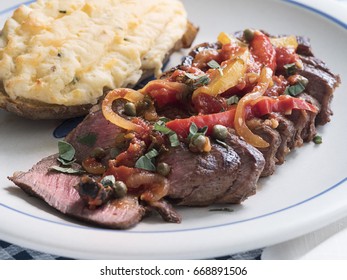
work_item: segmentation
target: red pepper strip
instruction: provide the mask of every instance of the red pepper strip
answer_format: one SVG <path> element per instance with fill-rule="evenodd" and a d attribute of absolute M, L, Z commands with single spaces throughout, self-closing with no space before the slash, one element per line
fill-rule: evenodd
<path fill-rule="evenodd" d="M 163 107 L 169 104 L 174 104 L 182 100 L 185 94 L 189 92 L 189 88 L 186 84 L 177 82 L 172 82 L 165 80 L 153 80 L 147 84 L 144 88 L 139 91 L 143 94 L 147 94 L 153 98 L 156 102 L 159 107 Z"/>
<path fill-rule="evenodd" d="M 262 116 L 274 112 L 280 112 L 284 114 L 291 114 L 292 109 L 297 109 L 309 111 L 316 113 L 318 112 L 318 108 L 310 103 L 309 103 L 304 100 L 299 98 L 295 98 L 287 95 L 282 95 L 275 98 L 271 97 L 267 97 L 265 96 L 258 99 L 251 105 L 252 109 L 252 114 L 255 116 Z"/>
<path fill-rule="evenodd" d="M 250 51 L 256 62 L 261 66 L 265 66 L 271 68 L 272 71 L 275 71 L 276 67 L 276 51 L 270 40 L 266 35 L 259 31 L 255 31 L 254 36 L 250 43 Z"/>
<path fill-rule="evenodd" d="M 231 110 L 223 112 L 213 114 L 193 116 L 189 118 L 183 119 L 177 119 L 167 122 L 166 126 L 172 130 L 178 135 L 182 137 L 182 138 L 186 138 L 189 134 L 189 129 L 192 123 L 195 123 L 198 128 L 202 128 L 206 126 L 209 127 L 205 135 L 210 135 L 215 124 L 219 124 L 223 125 L 227 127 L 233 127 L 234 120 L 236 108 L 229 109 Z"/>
<path fill-rule="evenodd" d="M 290 114 L 293 109 L 306 110 L 313 112 L 318 112 L 318 108 L 302 99 L 284 95 L 275 98 L 269 97 L 261 97 L 253 104 L 251 103 L 247 106 L 251 109 L 246 111 L 246 119 L 249 119 L 253 117 L 260 117 L 273 112 L 279 112 L 285 114 Z M 186 138 L 189 134 L 190 125 L 194 122 L 198 128 L 208 127 L 206 135 L 210 135 L 214 125 L 219 124 L 229 127 L 234 127 L 235 112 L 237 108 L 233 108 L 227 111 L 219 113 L 204 115 L 193 116 L 186 119 L 177 119 L 167 122 L 166 126 L 175 132 L 182 138 Z"/>

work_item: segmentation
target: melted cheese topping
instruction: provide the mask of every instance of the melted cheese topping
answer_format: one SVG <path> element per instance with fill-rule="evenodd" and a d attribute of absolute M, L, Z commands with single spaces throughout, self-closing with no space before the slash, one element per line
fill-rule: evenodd
<path fill-rule="evenodd" d="M 20 6 L 6 22 L 0 37 L 0 78 L 8 95 L 13 99 L 20 97 L 52 104 L 68 105 L 95 104 L 105 88 L 112 89 L 136 84 L 145 69 L 153 69 L 158 75 L 162 66 L 162 61 L 167 53 L 183 35 L 186 30 L 187 20 L 185 11 L 181 2 L 177 0 L 55 0 L 48 1 L 40 0 L 28 6 Z"/>

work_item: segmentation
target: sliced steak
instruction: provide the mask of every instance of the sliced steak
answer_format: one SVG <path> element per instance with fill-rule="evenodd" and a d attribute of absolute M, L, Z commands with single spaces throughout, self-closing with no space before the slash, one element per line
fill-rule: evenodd
<path fill-rule="evenodd" d="M 302 138 L 304 142 L 309 142 L 313 139 L 317 132 L 316 131 L 316 124 L 315 126 L 316 121 L 317 113 L 306 111 L 308 115 L 308 120 L 305 127 L 304 128 L 301 133 L 301 138 Z M 305 93 L 303 93 L 299 95 L 300 98 L 305 100 L 305 101 L 314 105 L 318 108 L 320 109 L 320 105 L 318 101 L 312 96 Z"/>
<path fill-rule="evenodd" d="M 49 170 L 52 166 L 57 164 L 56 162 L 57 154 L 43 159 L 35 165 L 27 172 L 18 172 L 8 179 L 12 181 L 26 192 L 42 199 L 48 204 L 63 213 L 104 227 L 117 228 L 125 229 L 134 226 L 141 220 L 145 213 L 145 208 L 139 204 L 137 197 L 128 196 L 113 201 L 102 206 L 96 210 L 90 210 L 85 204 L 80 197 L 74 186 L 78 184 L 80 177 L 78 176 L 54 172 Z"/>
<path fill-rule="evenodd" d="M 332 100 L 334 91 L 341 81 L 339 76 L 332 73 L 328 68 L 324 62 L 312 56 L 300 56 L 303 63 L 303 70 L 299 71 L 299 74 L 307 78 L 309 82 L 306 88 L 306 92 L 317 100 L 321 106 L 321 109 L 317 116 L 316 121 L 316 125 L 323 125 L 330 121 L 330 117 L 333 113 L 330 107 L 331 100 Z"/>
<path fill-rule="evenodd" d="M 248 125 L 252 131 L 254 133 L 264 139 L 268 144 L 269 142 L 269 147 L 265 148 L 257 148 L 263 154 L 265 161 L 265 165 L 263 170 L 260 177 L 265 177 L 273 174 L 275 170 L 275 166 L 277 162 L 276 154 L 281 144 L 282 139 L 280 133 L 271 127 L 270 126 L 271 120 L 269 124 L 267 119 L 264 121 L 261 119 L 254 118 L 248 122 Z"/>
<path fill-rule="evenodd" d="M 158 212 L 160 214 L 164 221 L 170 222 L 173 223 L 180 223 L 182 219 L 182 218 L 172 206 L 172 205 L 163 199 L 159 200 L 161 201 L 151 202 L 150 204 L 150 208 L 152 208 Z"/>
<path fill-rule="evenodd" d="M 124 131 L 123 130 L 105 119 L 101 110 L 98 106 L 95 106 L 82 122 L 73 130 L 68 134 L 65 140 L 71 144 L 75 148 L 76 152 L 75 156 L 78 162 L 80 162 L 89 155 L 93 149 L 97 147 L 101 147 L 106 150 L 114 145 L 116 135 Z"/>
<path fill-rule="evenodd" d="M 250 196 L 256 194 L 256 188 L 259 177 L 265 165 L 265 160 L 261 152 L 255 148 L 244 141 L 234 134 L 229 134 L 225 142 L 228 146 L 232 147 L 239 156 L 241 161 L 240 167 L 237 173 L 237 178 L 231 186 L 223 196 L 219 198 L 218 203 L 240 203 Z"/>
<path fill-rule="evenodd" d="M 298 42 L 298 46 L 296 52 L 297 54 L 305 56 L 314 56 L 314 55 L 311 48 L 311 43 L 309 38 L 304 36 L 296 36 L 297 42 Z"/>
<path fill-rule="evenodd" d="M 282 115 L 277 113 L 271 113 L 269 116 L 270 119 L 274 119 L 278 122 L 278 126 L 276 129 L 279 133 L 281 137 L 281 141 L 280 145 L 277 150 L 276 154 L 277 164 L 283 164 L 285 160 L 285 156 L 289 153 L 294 146 L 294 142 L 295 128 L 293 122 L 288 119 Z"/>
<path fill-rule="evenodd" d="M 203 206 L 211 204 L 218 200 L 230 188 L 237 177 L 239 166 L 240 168 L 240 159 L 236 152 L 231 147 L 224 147 L 217 144 L 212 144 L 212 150 L 208 153 L 192 153 L 187 148 L 182 145 L 169 151 L 158 158 L 158 162 L 165 162 L 171 166 L 171 171 L 168 178 L 170 184 L 168 197 L 175 200 L 177 204 L 182 205 L 199 206 Z"/>
<path fill-rule="evenodd" d="M 293 122 L 295 130 L 294 137 L 294 145 L 289 148 L 292 148 L 299 147 L 303 145 L 304 142 L 308 142 L 312 140 L 316 133 L 316 128 L 315 123 L 316 115 L 315 113 L 303 110 L 293 110 L 291 114 L 286 116 L 289 120 Z M 303 95 L 304 98 L 305 96 L 308 100 L 307 96 Z"/>

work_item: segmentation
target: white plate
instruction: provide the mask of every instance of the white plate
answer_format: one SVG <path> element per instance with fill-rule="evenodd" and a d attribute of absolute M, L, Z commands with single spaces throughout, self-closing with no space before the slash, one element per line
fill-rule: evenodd
<path fill-rule="evenodd" d="M 108 230 L 86 226 L 62 216 L 37 199 L 29 197 L 5 178 L 17 170 L 26 170 L 43 157 L 57 151 L 56 140 L 51 134 L 59 122 L 43 121 L 36 122 L 22 119 L 2 111 L 0 113 L 1 148 L 0 159 L 0 239 L 33 249 L 64 256 L 76 258 L 103 259 L 166 259 L 209 258 L 259 248 L 291 239 L 324 226 L 344 216 L 347 212 L 347 159 L 345 145 L 347 118 L 345 111 L 347 105 L 346 82 L 336 92 L 332 106 L 335 113 L 331 123 L 318 130 L 323 137 L 324 144 L 320 145 L 308 144 L 292 153 L 285 164 L 277 168 L 275 175 L 265 179 L 260 180 L 258 193 L 246 201 L 243 205 L 233 206 L 234 212 L 212 212 L 205 208 L 180 208 L 184 221 L 180 224 L 169 224 L 154 216 L 145 220 L 131 230 Z M 249 27 L 263 29 L 274 34 L 297 34 L 311 37 L 316 56 L 326 61 L 333 71 L 340 74 L 343 82 L 347 80 L 347 66 L 345 52 L 347 45 L 346 21 L 342 21 L 307 7 L 283 1 L 250 1 L 208 0 L 198 1 L 186 0 L 185 3 L 191 20 L 200 26 L 200 32 L 195 42 L 214 41 L 220 31 L 231 32 Z M 320 1 L 320 6 L 327 11 L 331 11 L 330 1 Z M 10 3 L 2 1 L 0 5 L 2 11 L 15 6 Z M 176 64 L 182 54 L 175 54 L 170 64 Z M 10 13 L 1 11 L 0 18 L 2 23 Z"/>

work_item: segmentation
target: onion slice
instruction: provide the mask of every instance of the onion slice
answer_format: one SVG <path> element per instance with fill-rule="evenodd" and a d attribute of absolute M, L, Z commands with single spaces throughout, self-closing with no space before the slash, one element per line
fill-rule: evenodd
<path fill-rule="evenodd" d="M 253 133 L 247 126 L 246 121 L 247 107 L 254 101 L 263 95 L 269 86 L 272 81 L 272 77 L 273 71 L 268 67 L 263 67 L 257 84 L 251 92 L 242 97 L 238 103 L 236 110 L 235 116 L 234 125 L 236 131 L 239 136 L 244 138 L 244 140 L 253 146 L 257 148 L 265 148 L 269 146 L 269 144 L 259 136 Z"/>
<path fill-rule="evenodd" d="M 118 88 L 120 89 L 115 89 L 109 92 L 104 99 L 102 103 L 102 111 L 105 118 L 112 123 L 124 129 L 139 132 L 143 131 L 143 128 L 141 126 L 134 123 L 133 122 L 122 117 L 112 109 L 112 105 L 115 100 L 120 99 L 124 99 L 134 103 L 136 103 L 143 100 L 144 95 L 139 92 L 132 89 L 124 88 Z"/>
<path fill-rule="evenodd" d="M 139 172 L 141 173 L 136 173 L 131 176 L 126 180 L 126 184 L 129 189 L 136 189 L 142 186 L 145 186 L 145 191 L 140 195 L 141 200 L 147 201 L 149 202 L 154 201 L 158 201 L 162 198 L 168 194 L 169 186 L 168 180 L 164 177 L 160 175 L 147 172 Z"/>

